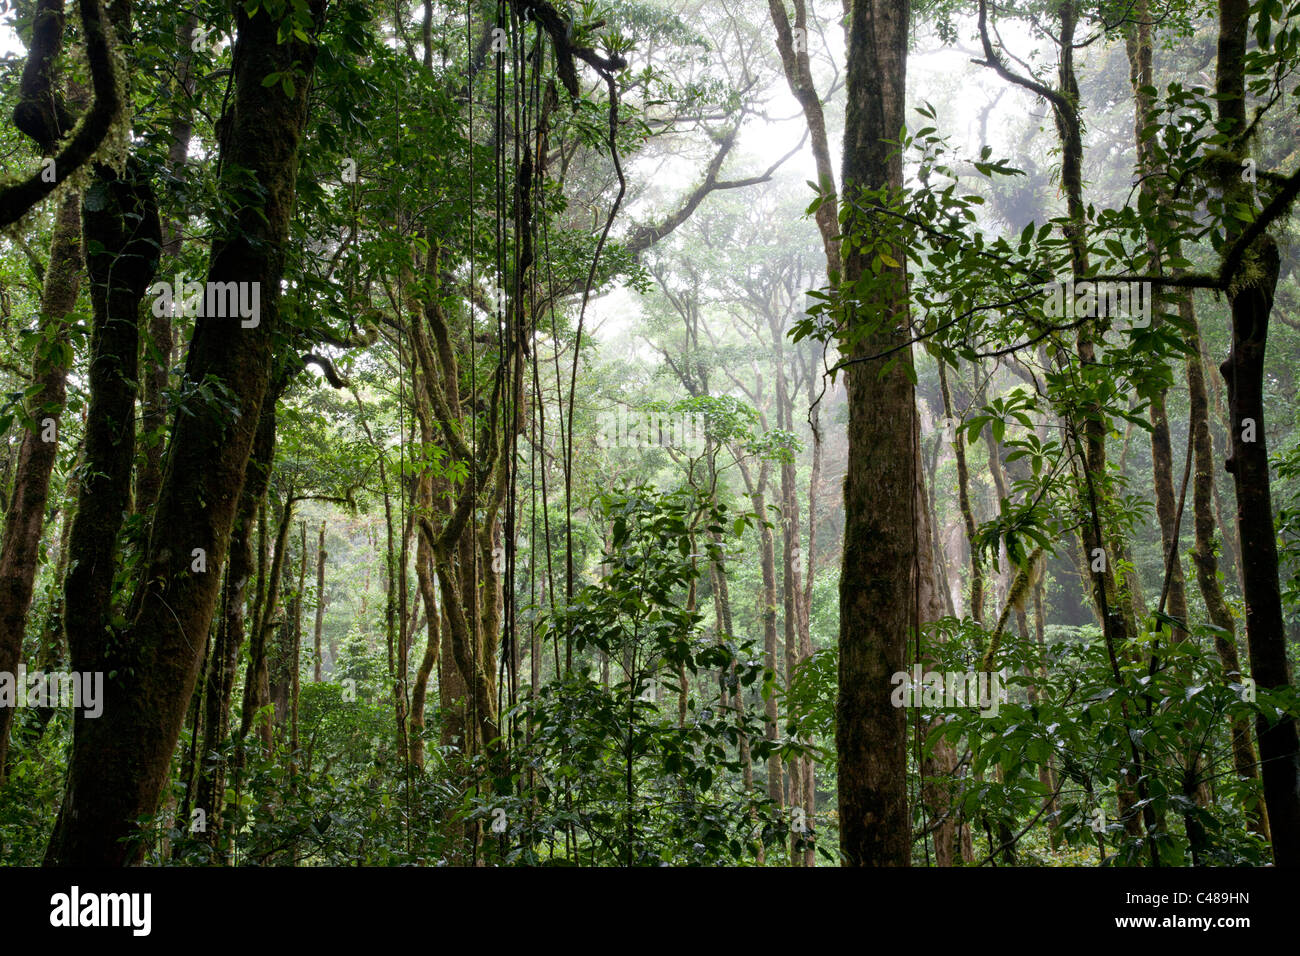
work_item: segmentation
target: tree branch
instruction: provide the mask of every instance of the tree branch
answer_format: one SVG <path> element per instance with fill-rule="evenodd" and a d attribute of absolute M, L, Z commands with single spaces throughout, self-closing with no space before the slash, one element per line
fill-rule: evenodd
<path fill-rule="evenodd" d="M 44 170 L 36 172 L 25 180 L 0 190 L 0 228 L 4 228 L 19 220 L 94 156 L 102 145 L 113 123 L 118 119 L 122 105 L 107 37 L 108 27 L 98 0 L 78 0 L 86 41 L 86 52 L 93 83 L 94 101 L 71 140 L 55 157 L 53 163 L 53 177 L 47 182 Z"/>

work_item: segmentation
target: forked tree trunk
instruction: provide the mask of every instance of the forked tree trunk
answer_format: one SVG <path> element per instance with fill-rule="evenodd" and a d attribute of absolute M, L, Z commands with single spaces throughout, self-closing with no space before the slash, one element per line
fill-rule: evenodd
<path fill-rule="evenodd" d="M 1200 350 L 1200 337 L 1194 305 L 1189 295 L 1182 295 L 1179 304 L 1181 317 L 1187 328 L 1189 350 L 1186 356 L 1186 374 L 1189 396 L 1189 426 L 1194 449 L 1193 496 L 1193 527 L 1195 542 L 1191 554 L 1197 581 L 1210 621 L 1218 630 L 1213 637 L 1226 683 L 1242 683 L 1243 677 L 1236 637 L 1236 622 L 1227 605 L 1219 577 L 1219 566 L 1214 543 L 1216 526 L 1213 451 L 1209 424 L 1207 388 Z M 1233 766 L 1237 775 L 1244 780 L 1258 781 L 1257 759 L 1249 721 L 1243 718 L 1231 718 L 1229 724 Z M 1266 809 L 1261 800 L 1250 814 L 1254 826 L 1267 839 L 1271 840 Z"/>
<path fill-rule="evenodd" d="M 241 491 L 239 507 L 231 532 L 229 556 L 221 598 L 221 611 L 206 679 L 204 731 L 196 806 L 205 813 L 206 841 L 215 849 L 219 846 L 222 827 L 226 773 L 226 759 L 222 752 L 230 737 L 230 714 L 240 653 L 246 636 L 245 611 L 248 584 L 254 574 L 253 531 L 257 514 L 268 486 L 275 443 L 275 421 L 273 403 L 267 403 L 271 407 L 263 408 Z"/>
<path fill-rule="evenodd" d="M 208 281 L 260 283 L 260 322 L 251 328 L 231 319 L 200 317 L 190 345 L 185 377 L 190 384 L 220 382 L 239 417 L 217 412 L 176 417 L 149 545 L 140 559 L 137 588 L 118 634 L 108 646 L 95 626 L 68 630 L 74 669 L 116 672 L 105 684 L 104 711 L 97 720 L 76 716 L 66 791 L 46 855 L 47 864 L 120 865 L 139 861 L 145 849 L 137 819 L 154 813 L 197 676 L 203 645 L 218 597 L 221 570 L 261 408 L 270 383 L 284 249 L 293 203 L 298 153 L 316 47 L 296 41 L 277 43 L 278 24 L 264 7 L 250 17 L 242 6 L 236 10 L 237 38 L 232 61 L 234 98 L 222 124 L 223 185 L 237 211 L 227 231 L 214 240 Z M 303 74 L 291 97 L 262 83 L 268 74 L 295 68 Z M 79 568 L 103 554 L 110 577 L 115 566 L 111 549 L 80 545 L 74 528 L 73 543 Z M 81 513 L 106 506 L 88 485 L 83 488 Z M 121 425 L 112 418 L 88 423 L 88 430 Z M 69 597 L 85 600 L 69 573 Z M 161 234 L 154 219 L 152 250 L 155 256 Z M 319 24 L 324 5 L 315 0 L 310 7 Z M 205 571 L 197 570 L 195 548 L 206 557 Z M 136 356 L 134 334 L 128 350 L 117 354 Z M 257 183 L 257 195 L 246 194 L 247 182 Z M 97 464 L 87 442 L 87 465 Z M 131 314 L 132 334 L 139 300 Z M 92 391 L 91 419 L 97 411 Z"/>
<path fill-rule="evenodd" d="M 163 309 L 158 315 L 151 309 L 142 348 L 140 458 L 135 487 L 136 511 L 150 516 L 161 483 L 167 412 L 166 388 L 169 380 L 174 344 L 172 317 Z M 189 51 L 181 59 L 176 76 L 174 95 L 179 106 L 171 123 L 167 165 L 169 176 L 180 177 L 184 175 L 193 127 L 192 103 L 195 89 L 192 72 L 194 56 Z M 183 222 L 169 219 L 162 223 L 163 238 L 162 253 L 165 260 L 175 262 L 181 251 L 183 239 Z M 177 39 L 181 50 L 192 51 L 192 37 L 198 26 L 197 16 L 191 13 L 178 29 Z"/>
<path fill-rule="evenodd" d="M 417 535 L 415 566 L 418 591 L 425 610 L 427 635 L 426 646 L 412 687 L 410 721 L 410 758 L 413 765 L 422 770 L 424 766 L 424 735 L 426 723 L 425 713 L 427 693 L 430 678 L 439 662 L 441 638 L 441 613 L 437 603 L 432 556 L 426 536 Z M 417 379 L 415 399 L 421 430 L 421 440 L 426 446 L 434 442 L 427 393 L 427 379 Z M 433 507 L 434 478 L 429 472 L 423 472 L 417 477 L 416 492 L 416 513 L 428 513 Z"/>
<path fill-rule="evenodd" d="M 273 555 L 261 611 L 257 616 L 249 647 L 249 663 L 246 674 L 239 738 L 241 742 L 253 726 L 253 721 L 259 721 L 256 729 L 269 756 L 273 743 L 273 716 L 268 714 L 259 719 L 258 713 L 271 702 L 270 682 L 272 654 L 282 642 L 282 634 L 272 635 L 273 630 L 283 631 L 283 622 L 276 619 L 281 591 L 280 583 L 286 561 L 288 540 L 295 498 L 290 492 L 286 497 L 277 529 Z"/>

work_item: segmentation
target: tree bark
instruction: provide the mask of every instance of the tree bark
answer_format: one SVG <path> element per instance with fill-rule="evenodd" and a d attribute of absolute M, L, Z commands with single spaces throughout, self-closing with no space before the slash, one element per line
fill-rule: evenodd
<path fill-rule="evenodd" d="M 201 766 L 195 807 L 204 810 L 207 842 L 215 849 L 220 845 L 227 763 L 221 753 L 230 737 L 230 715 L 240 651 L 245 641 L 245 612 L 248 584 L 254 573 L 253 533 L 258 513 L 268 486 L 275 445 L 274 403 L 268 403 L 261 413 L 240 496 L 239 508 L 232 526 L 228 562 L 221 597 L 221 611 L 206 679 L 204 731 Z"/>
<path fill-rule="evenodd" d="M 969 471 L 965 450 L 966 444 L 961 435 L 957 433 L 952 444 L 958 472 L 958 490 L 959 506 L 965 527 L 970 557 L 971 578 L 970 595 L 970 617 L 977 623 L 983 622 L 984 584 L 983 560 L 977 544 L 977 527 L 971 501 Z M 955 429 L 958 424 L 948 384 L 944 363 L 938 361 L 938 371 L 945 416 Z"/>
<path fill-rule="evenodd" d="M 1248 641 L 1253 679 L 1259 688 L 1272 689 L 1290 685 L 1268 465 L 1264 403 L 1264 364 L 1268 327 L 1281 262 L 1276 241 L 1265 232 L 1246 251 L 1247 268 L 1234 275 L 1229 290 L 1232 320 L 1232 348 L 1221 369 L 1228 386 L 1231 454 L 1224 466 L 1234 477 Z M 1274 725 L 1261 715 L 1256 722 L 1264 793 L 1276 865 L 1300 867 L 1300 740 L 1294 715 L 1284 713 Z M 1243 152 L 1245 144 L 1236 141 L 1246 129 L 1245 64 L 1249 15 L 1248 0 L 1220 0 L 1216 93 L 1220 124 Z M 1241 227 L 1228 210 L 1234 202 L 1255 203 L 1235 168 L 1223 171 L 1222 187 L 1227 238 L 1233 239 Z"/>
<path fill-rule="evenodd" d="M 48 503 L 50 479 L 57 456 L 58 434 L 66 397 L 66 384 L 71 347 L 65 316 L 75 308 L 79 290 L 82 260 L 81 243 L 80 196 L 75 190 L 65 196 L 55 220 L 42 294 L 40 317 L 32 369 L 32 386 L 40 386 L 28 405 L 33 424 L 23 431 L 0 550 L 0 673 L 16 673 L 20 660 L 39 559 L 40 545 Z M 4 779 L 10 727 L 16 709 L 0 706 L 0 780 Z M 47 430 L 47 421 L 53 421 L 53 431 Z"/>
<path fill-rule="evenodd" d="M 807 661 L 813 654 L 811 627 L 816 561 L 817 525 L 817 505 L 822 475 L 823 447 L 821 432 L 816 369 L 822 350 L 810 350 L 807 377 L 810 413 L 809 419 L 812 436 L 812 456 L 809 478 L 808 503 L 808 528 L 807 547 L 804 561 L 806 569 L 800 619 L 800 661 Z M 809 837 L 805 840 L 804 867 L 816 866 L 815 835 L 814 821 L 817 807 L 816 780 L 816 762 L 809 757 L 803 761 L 803 790 L 809 826 Z"/>
<path fill-rule="evenodd" d="M 425 610 L 427 635 L 426 645 L 412 688 L 410 722 L 410 748 L 412 765 L 422 770 L 424 766 L 424 741 L 426 696 L 430 677 L 439 663 L 441 638 L 440 624 L 441 613 L 437 603 L 434 579 L 433 558 L 426 536 L 420 534 L 417 538 L 415 566 L 418 591 Z M 434 439 L 428 406 L 427 379 L 417 378 L 415 399 L 421 430 L 421 440 L 426 445 L 431 445 Z M 431 512 L 433 507 L 434 478 L 429 472 L 423 472 L 417 477 L 416 492 L 416 511 L 421 514 Z"/>
<path fill-rule="evenodd" d="M 890 704 L 890 675 L 903 670 L 912 615 L 912 573 L 916 558 L 915 524 L 916 488 L 914 433 L 915 401 L 909 371 L 906 271 L 904 266 L 890 273 L 894 280 L 888 296 L 870 308 L 854 303 L 849 316 L 851 366 L 848 372 L 848 459 L 844 490 L 845 528 L 841 583 L 836 744 L 839 757 L 838 792 L 842 855 L 845 865 L 909 865 L 911 841 L 907 797 L 906 724 L 903 710 Z M 848 97 L 842 182 L 846 201 L 863 188 L 903 185 L 901 157 L 887 141 L 895 139 L 903 126 L 909 3 L 861 0 L 853 5 L 848 24 Z M 848 288 L 870 270 L 870 259 L 856 248 L 845 254 L 845 281 Z M 865 227 L 852 205 L 844 228 L 847 236 Z M 882 375 L 884 360 L 869 357 L 897 347 L 892 369 Z M 893 258 L 906 262 L 901 250 Z"/>
<path fill-rule="evenodd" d="M 1179 300 L 1180 315 L 1187 328 L 1189 350 L 1186 356 L 1185 368 L 1189 394 L 1189 428 L 1194 451 L 1193 492 L 1193 521 L 1194 543 L 1191 555 L 1198 585 L 1211 623 L 1220 630 L 1213 637 L 1226 682 L 1240 684 L 1244 677 L 1239 659 L 1235 622 L 1224 596 L 1214 542 L 1216 525 L 1213 452 L 1209 420 L 1207 386 L 1201 356 L 1197 316 L 1190 296 L 1184 295 Z M 1238 776 L 1245 780 L 1258 780 L 1257 759 L 1249 723 L 1245 718 L 1233 718 L 1229 726 L 1233 767 Z M 1259 832 L 1271 841 L 1265 806 L 1261 801 L 1250 816 Z"/>
<path fill-rule="evenodd" d="M 737 457 L 754 512 L 759 516 L 759 548 L 761 575 L 758 615 L 763 624 L 765 665 L 779 682 L 781 669 L 777 656 L 778 643 L 776 621 L 775 543 L 771 528 L 767 525 L 766 504 L 766 489 L 770 465 L 765 461 L 761 464 L 756 482 L 746 463 Z M 782 762 L 780 756 L 774 752 L 767 759 L 767 794 L 777 809 L 784 805 Z M 768 694 L 764 701 L 764 722 L 766 739 L 775 742 L 778 737 L 776 695 Z"/>
<path fill-rule="evenodd" d="M 307 531 L 305 522 L 300 522 L 300 573 L 293 604 L 293 635 L 291 659 L 290 720 L 290 775 L 291 789 L 296 790 L 299 761 L 299 747 L 300 653 L 302 640 L 302 613 L 307 572 Z"/>
<path fill-rule="evenodd" d="M 141 458 L 135 481 L 136 512 L 150 515 L 161 483 L 167 412 L 166 390 L 170 372 L 174 342 L 171 317 L 166 311 L 156 314 L 151 311 L 142 350 L 140 450 Z M 185 168 L 193 126 L 192 110 L 189 106 L 194 90 L 192 71 L 194 57 L 188 53 L 181 58 L 176 78 L 176 92 L 182 104 L 171 124 L 167 166 L 169 176 L 182 176 Z M 165 259 L 175 263 L 182 249 L 184 222 L 168 218 L 162 225 L 162 254 Z M 192 13 L 179 28 L 177 37 L 181 50 L 190 51 L 198 20 Z"/>
<path fill-rule="evenodd" d="M 795 21 L 792 29 L 784 0 L 769 0 L 769 11 L 775 30 L 777 47 L 789 88 L 801 107 L 809 133 L 817 172 L 819 189 L 823 190 L 824 201 L 815 214 L 825 253 L 828 275 L 836 276 L 842 268 L 839 237 L 838 202 L 831 154 L 822 104 L 812 76 L 808 48 L 809 33 L 806 0 L 794 0 Z"/>
<path fill-rule="evenodd" d="M 259 324 L 246 328 L 227 319 L 200 317 L 189 349 L 185 379 L 194 388 L 221 383 L 238 414 L 235 418 L 218 407 L 176 417 L 149 545 L 140 562 L 138 585 L 112 650 L 84 631 L 70 645 L 75 669 L 116 671 L 106 683 L 104 713 L 96 721 L 77 716 L 65 795 L 46 855 L 47 864 L 120 865 L 140 861 L 145 847 L 136 820 L 155 811 L 200 665 L 204 634 L 210 624 L 219 591 L 220 573 L 261 408 L 269 388 L 284 250 L 293 203 L 297 159 L 317 47 L 294 40 L 277 43 L 278 24 L 264 7 L 250 17 L 242 6 L 236 12 L 237 38 L 232 61 L 234 99 L 222 122 L 223 185 L 237 210 L 214 241 L 208 281 L 260 283 Z M 262 85 L 266 75 L 295 67 L 302 73 L 291 97 Z M 82 491 L 83 511 L 106 507 L 103 499 Z M 193 549 L 206 552 L 206 571 L 195 571 Z M 78 569 L 98 555 L 92 550 L 78 550 Z M 318 24 L 323 16 L 323 3 L 313 0 L 311 10 Z M 160 232 L 154 220 L 152 251 L 155 258 Z M 69 588 L 69 596 L 83 602 L 86 595 Z M 247 194 L 247 182 L 257 183 L 257 195 Z"/>
<path fill-rule="evenodd" d="M 325 604 L 325 573 L 327 554 L 325 547 L 325 538 L 326 522 L 322 520 L 319 532 L 317 554 L 316 581 L 316 599 L 313 642 L 314 654 L 314 681 L 319 684 L 322 680 L 322 638 Z M 334 667 L 334 660 L 330 661 L 332 671 Z"/>
<path fill-rule="evenodd" d="M 1185 580 L 1179 555 L 1179 543 L 1174 530 L 1177 509 L 1176 492 L 1174 485 L 1172 448 L 1166 403 L 1166 388 L 1158 388 L 1151 397 L 1152 430 L 1150 435 L 1156 508 L 1162 543 L 1162 556 L 1169 570 L 1167 611 L 1173 618 L 1185 623 L 1188 617 Z M 1140 190 L 1148 196 L 1154 209 L 1162 198 L 1152 156 L 1152 140 L 1142 132 L 1156 123 L 1151 96 L 1145 91 L 1155 83 L 1152 59 L 1152 34 L 1149 0 L 1138 0 L 1132 14 L 1135 22 L 1128 25 L 1125 31 L 1126 48 L 1130 65 L 1130 83 L 1134 98 L 1134 126 Z M 1148 245 L 1153 257 L 1151 271 L 1161 271 L 1161 254 L 1152 241 Z M 1182 627 L 1174 627 L 1171 639 L 1178 643 L 1186 638 L 1188 632 Z M 1156 309 L 1155 322 L 1163 321 L 1162 309 Z"/>
<path fill-rule="evenodd" d="M 960 784 L 956 777 L 957 755 L 952 743 L 940 738 L 929 756 L 923 756 L 921 760 L 922 787 L 921 796 L 928 811 L 929 825 L 934 827 L 933 838 L 936 864 L 941 867 L 954 866 L 960 852 L 959 842 L 960 816 L 950 810 L 954 803 L 953 790 Z M 918 419 L 916 442 L 916 468 L 922 479 L 917 485 L 918 544 L 917 583 L 919 622 L 922 626 L 931 625 L 944 617 L 945 605 L 940 594 L 933 541 L 934 527 L 931 518 L 922 462 Z M 920 746 L 928 734 L 942 719 L 937 719 L 927 724 L 917 726 Z M 932 670 L 926 654 L 921 661 L 924 671 Z"/>
<path fill-rule="evenodd" d="M 257 713 L 271 701 L 270 687 L 271 657 L 268 641 L 272 640 L 272 631 L 281 628 L 283 623 L 275 619 L 279 604 L 281 578 L 286 559 L 287 546 L 295 500 L 291 492 L 286 495 L 277 529 L 271 568 L 266 585 L 265 596 L 250 639 L 249 664 L 246 672 L 239 740 L 243 739 L 253 727 L 253 720 L 259 720 Z M 268 715 L 260 720 L 257 729 L 268 755 L 273 745 L 272 717 Z"/>

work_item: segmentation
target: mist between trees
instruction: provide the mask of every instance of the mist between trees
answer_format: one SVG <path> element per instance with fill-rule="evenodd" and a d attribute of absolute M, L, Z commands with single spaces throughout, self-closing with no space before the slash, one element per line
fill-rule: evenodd
<path fill-rule="evenodd" d="M 0 862 L 11 864 L 339 865 L 1198 866 L 1300 864 L 1300 751 L 1293 667 L 1300 624 L 1300 464 L 1296 228 L 1300 9 L 1270 0 L 1011 3 L 770 0 L 647 2 L 269 0 L 191 7 L 32 0 L 5 8 L 0 180 Z"/>

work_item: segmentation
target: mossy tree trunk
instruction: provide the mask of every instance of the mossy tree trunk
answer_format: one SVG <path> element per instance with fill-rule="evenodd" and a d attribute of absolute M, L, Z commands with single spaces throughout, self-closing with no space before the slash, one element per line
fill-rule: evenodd
<path fill-rule="evenodd" d="M 1280 588 L 1264 416 L 1264 363 L 1269 321 L 1279 275 L 1280 257 L 1276 241 L 1265 232 L 1247 248 L 1229 289 L 1232 324 L 1232 350 L 1220 369 L 1228 385 L 1231 454 L 1224 466 L 1234 479 L 1247 630 L 1252 676 L 1261 689 L 1285 688 L 1290 682 Z M 1272 725 L 1262 714 L 1256 721 L 1264 794 L 1277 866 L 1300 866 L 1300 740 L 1294 715 L 1284 714 Z M 1220 124 L 1234 139 L 1246 131 L 1245 64 L 1250 4 L 1244 0 L 1220 0 L 1216 91 Z M 1253 209 L 1255 200 L 1234 164 L 1224 164 L 1221 186 L 1225 211 L 1242 202 Z M 1235 240 L 1242 227 L 1229 212 L 1225 212 L 1227 240 Z M 1235 142 L 1243 155 L 1246 143 Z"/>
<path fill-rule="evenodd" d="M 196 323 L 184 376 L 193 393 L 191 414 L 176 414 L 150 539 L 139 562 L 137 585 L 121 627 L 103 628 L 97 618 L 69 628 L 70 652 L 76 670 L 116 672 L 105 684 L 104 713 L 96 721 L 77 716 L 65 795 L 46 855 L 47 864 L 121 865 L 140 861 L 145 848 L 137 819 L 155 812 L 198 673 L 206 633 L 217 605 L 222 568 L 262 407 L 270 385 L 284 251 L 293 206 L 298 156 L 316 47 L 295 40 L 277 43 L 278 25 L 265 8 L 250 17 L 242 6 L 236 10 L 237 37 L 232 62 L 234 97 L 222 122 L 223 190 L 238 213 L 220 223 L 207 274 L 211 282 L 259 282 L 260 322 L 249 329 L 227 318 L 202 317 Z M 129 405 L 122 421 L 117 407 L 103 408 L 104 399 L 135 398 L 117 368 L 108 382 L 93 381 L 87 448 L 88 471 L 101 471 L 91 454 L 91 434 L 102 430 L 109 441 L 125 423 L 122 444 L 130 451 L 133 423 Z M 74 528 L 75 571 L 103 557 L 110 582 L 116 563 L 101 528 L 94 542 L 80 542 Z M 79 516 L 89 511 L 119 522 L 122 509 L 86 482 Z M 266 76 L 294 69 L 303 74 L 290 95 L 262 84 Z M 137 297 L 116 356 L 134 363 Z M 112 470 L 110 494 L 129 495 L 129 454 L 124 476 Z M 160 234 L 155 215 L 149 238 L 155 262 Z M 224 407 L 208 397 L 219 382 L 230 406 Z M 89 591 L 73 592 L 74 575 L 70 572 L 68 593 L 84 604 Z M 310 9 L 318 25 L 323 17 L 324 4 L 316 0 Z M 131 269 L 114 270 L 115 289 Z M 128 290 L 145 291 L 137 275 Z M 206 560 L 199 571 L 197 548 Z"/>
<path fill-rule="evenodd" d="M 58 451 L 58 434 L 66 397 L 66 383 L 71 350 L 65 317 L 75 308 L 80 285 L 81 249 L 80 194 L 70 191 L 64 198 L 56 216 L 42 293 L 40 317 L 32 368 L 31 386 L 40 386 L 27 405 L 31 423 L 23 430 L 0 550 L 0 673 L 15 673 L 22 658 L 23 643 L 38 565 L 39 549 L 48 504 L 50 481 Z M 14 708 L 0 706 L 0 780 L 3 776 Z"/>

